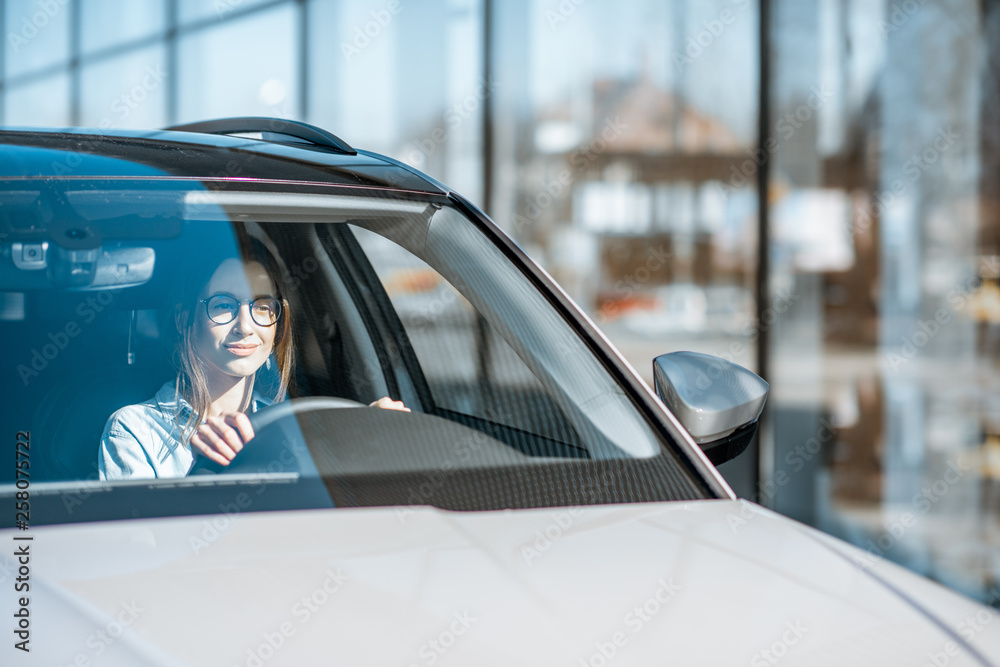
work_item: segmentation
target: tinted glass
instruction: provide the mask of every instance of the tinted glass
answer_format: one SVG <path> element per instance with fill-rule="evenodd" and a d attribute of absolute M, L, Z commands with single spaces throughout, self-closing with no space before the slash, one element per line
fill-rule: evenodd
<path fill-rule="evenodd" d="M 6 341 L 4 422 L 29 436 L 31 461 L 17 470 L 5 461 L 5 494 L 31 484 L 35 524 L 216 511 L 240 486 L 255 494 L 254 510 L 361 505 L 429 504 L 451 509 L 480 509 L 702 497 L 702 488 L 575 331 L 532 283 L 473 222 L 441 200 L 195 190 L 172 181 L 116 183 L 82 179 L 44 188 L 29 181 L 7 184 L 3 197 L 7 225 L 0 319 Z M 190 430 L 202 420 L 194 391 L 199 373 L 207 378 L 250 377 L 253 389 L 246 411 L 255 422 L 255 436 L 230 466 L 213 468 L 191 452 Z M 366 407 L 384 396 L 404 403 L 410 412 Z"/>

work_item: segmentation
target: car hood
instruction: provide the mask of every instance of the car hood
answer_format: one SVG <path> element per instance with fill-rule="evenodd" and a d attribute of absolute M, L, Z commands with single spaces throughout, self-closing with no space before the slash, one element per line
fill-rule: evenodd
<path fill-rule="evenodd" d="M 982 664 L 1000 660 L 1000 615 L 937 585 L 811 529 L 746 502 L 723 500 L 528 510 L 458 513 L 426 508 L 382 508 L 239 514 L 236 503 L 227 515 L 47 527 L 5 536 L 8 544 L 29 545 L 31 664 L 302 665 L 323 663 L 417 665 L 707 665 Z M 4 602 L 13 607 L 12 581 L 19 566 L 4 548 Z"/>

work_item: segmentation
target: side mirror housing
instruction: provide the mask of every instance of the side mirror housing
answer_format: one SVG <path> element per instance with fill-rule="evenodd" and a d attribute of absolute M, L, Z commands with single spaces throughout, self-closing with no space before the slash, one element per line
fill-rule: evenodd
<path fill-rule="evenodd" d="M 756 432 L 759 418 L 768 394 L 769 386 L 763 379 L 741 366 L 718 357 L 694 352 L 683 351 L 660 355 L 653 360 L 655 392 L 690 433 L 712 463 L 717 465 L 736 457 L 746 449 Z"/>

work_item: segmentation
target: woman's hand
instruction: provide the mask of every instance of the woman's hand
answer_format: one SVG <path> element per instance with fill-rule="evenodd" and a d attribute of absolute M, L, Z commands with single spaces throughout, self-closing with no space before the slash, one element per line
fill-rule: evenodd
<path fill-rule="evenodd" d="M 190 442 L 193 450 L 199 454 L 221 465 L 227 465 L 242 449 L 245 444 L 253 438 L 255 434 L 249 419 L 246 414 L 240 412 L 210 417 L 201 425 L 192 437 Z"/>
<path fill-rule="evenodd" d="M 240 412 L 210 417 L 201 425 L 192 437 L 190 443 L 196 453 L 222 465 L 227 465 L 255 435 L 253 428 L 246 414 Z M 388 397 L 383 397 L 369 405 L 383 409 L 411 412 L 402 401 L 396 401 Z"/>
<path fill-rule="evenodd" d="M 368 406 L 371 407 L 376 407 L 384 409 L 403 411 L 408 412 L 412 412 L 409 408 L 405 406 L 402 401 L 396 401 L 387 396 L 379 399 Z"/>

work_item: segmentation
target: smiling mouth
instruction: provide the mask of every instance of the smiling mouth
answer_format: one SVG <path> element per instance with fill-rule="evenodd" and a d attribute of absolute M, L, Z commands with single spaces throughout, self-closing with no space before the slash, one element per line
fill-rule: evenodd
<path fill-rule="evenodd" d="M 254 353 L 258 349 L 259 345 L 227 345 L 226 349 L 233 354 L 239 356 L 248 356 Z"/>

